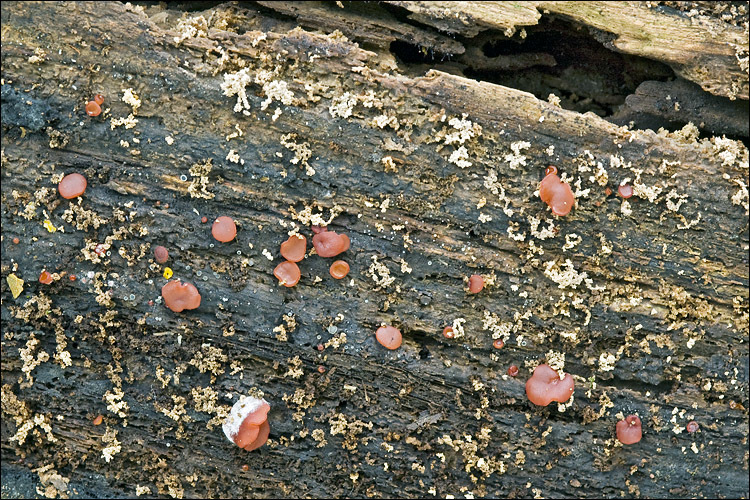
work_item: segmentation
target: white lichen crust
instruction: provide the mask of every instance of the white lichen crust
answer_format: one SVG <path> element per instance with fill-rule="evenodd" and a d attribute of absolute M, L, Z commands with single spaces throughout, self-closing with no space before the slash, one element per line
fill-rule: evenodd
<path fill-rule="evenodd" d="M 269 404 L 265 399 L 259 399 L 252 396 L 241 396 L 239 400 L 233 405 L 229 415 L 221 426 L 225 435 L 230 442 L 234 443 L 234 437 L 239 431 L 242 423 L 246 417 L 256 411 L 263 404 Z"/>

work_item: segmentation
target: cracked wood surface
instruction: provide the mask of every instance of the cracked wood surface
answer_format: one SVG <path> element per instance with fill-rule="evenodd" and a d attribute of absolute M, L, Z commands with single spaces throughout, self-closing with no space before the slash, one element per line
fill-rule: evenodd
<path fill-rule="evenodd" d="M 44 491 L 69 495 L 134 496 L 137 485 L 158 496 L 366 497 L 483 496 L 747 496 L 748 378 L 748 221 L 740 181 L 747 182 L 747 150 L 741 143 L 621 128 L 594 115 L 565 110 L 527 93 L 438 71 L 406 76 L 387 50 L 365 50 L 342 36 L 308 32 L 251 5 L 226 4 L 187 16 L 204 16 L 194 35 L 175 42 L 181 12 L 131 9 L 119 3 L 3 3 L 2 275 L 3 495 L 32 481 Z M 293 221 L 310 240 L 304 207 L 335 216 L 330 228 L 350 235 L 350 276 L 338 282 L 328 276 L 329 260 L 312 255 L 301 261 L 302 279 L 292 290 L 279 287 L 272 273 Z M 217 408 L 259 388 L 270 403 L 271 442 L 256 452 L 246 453 L 227 442 L 204 395 L 215 390 Z M 564 410 L 531 406 L 523 387 L 535 364 L 562 353 L 576 384 L 574 401 Z M 197 284 L 203 298 L 199 309 L 175 315 L 158 302 L 164 268 L 152 262 L 153 245 L 167 246 L 175 276 Z M 552 239 L 540 236 L 553 218 L 535 193 L 547 164 L 555 164 L 580 194 L 572 214 L 553 221 Z M 79 209 L 56 195 L 53 175 L 81 171 L 90 181 Z M 237 98 L 222 95 L 223 75 L 244 70 L 253 76 L 247 85 L 248 115 L 232 111 Z M 640 414 L 645 436 L 638 445 L 619 447 L 613 434 L 618 414 Z M 210 220 L 229 214 L 240 226 L 236 241 L 220 245 L 210 237 Z M 372 335 L 381 322 L 399 326 L 405 337 L 400 350 L 385 352 Z M 190 197 L 191 167 L 209 161 L 207 199 Z M 129 87 L 141 98 L 135 128 L 111 127 L 111 119 L 129 116 L 133 107 L 119 99 Z M 644 191 L 626 204 L 604 189 L 638 177 Z M 270 97 L 264 70 L 294 94 L 290 105 Z M 315 175 L 308 175 L 285 144 L 307 145 Z M 494 280 L 479 295 L 466 294 L 464 278 L 477 273 Z M 92 119 L 83 112 L 84 103 L 99 91 L 106 96 L 103 115 Z M 81 249 L 109 238 L 111 254 L 94 263 Z M 462 117 L 482 127 L 462 143 L 445 135 L 458 132 Z M 43 268 L 77 275 L 44 286 L 36 280 Z M 12 272 L 26 281 L 24 293 L 14 300 L 5 279 Z M 449 341 L 440 332 L 462 317 L 466 335 Z M 26 376 L 29 345 L 32 360 L 42 351 L 50 355 Z M 335 110 L 347 93 L 355 100 L 348 117 Z M 467 150 L 467 169 L 450 160 L 461 144 Z M 296 319 L 283 341 L 277 328 L 289 313 Z M 102 456 L 114 433 L 120 447 L 107 462 Z M 494 327 L 507 338 L 503 350 L 492 349 Z M 392 34 L 418 29 L 394 18 Z M 19 430 L 36 415 L 40 422 L 21 440 Z M 691 418 L 702 426 L 693 436 L 682 430 Z M 319 5 L 306 18 L 324 24 Z M 42 63 L 29 63 L 37 48 L 44 52 Z M 521 369 L 516 379 L 505 374 L 512 363 Z M 60 230 L 50 234 L 42 222 L 48 219 Z M 53 356 L 70 352 L 69 367 Z M 609 180 L 595 181 L 599 163 Z M 226 159 L 232 149 L 245 164 Z M 383 115 L 399 125 L 378 125 Z M 50 464 L 65 481 L 43 469 Z M 105 425 L 90 423 L 100 413 Z"/>

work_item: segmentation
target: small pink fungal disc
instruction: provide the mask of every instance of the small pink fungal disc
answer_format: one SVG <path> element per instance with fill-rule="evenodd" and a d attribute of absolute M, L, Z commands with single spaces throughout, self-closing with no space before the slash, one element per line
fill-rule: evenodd
<path fill-rule="evenodd" d="M 551 209 L 553 214 L 559 216 L 566 216 L 571 210 L 575 202 L 575 197 L 568 183 L 563 181 L 554 173 L 549 173 L 541 182 L 539 188 L 540 197 Z"/>
<path fill-rule="evenodd" d="M 235 238 L 237 231 L 235 223 L 232 218 L 225 216 L 219 216 L 214 222 L 212 226 L 212 234 L 215 239 L 221 242 L 230 242 Z"/>
<path fill-rule="evenodd" d="M 616 423 L 616 434 L 619 441 L 623 444 L 628 445 L 638 443 L 642 437 L 642 426 L 640 418 L 636 415 L 629 415 L 623 420 Z"/>
<path fill-rule="evenodd" d="M 190 310 L 198 308 L 201 302 L 201 297 L 196 287 L 190 283 L 173 280 L 166 283 L 162 288 L 161 292 L 166 306 L 174 312 L 181 312 L 186 309 Z"/>
<path fill-rule="evenodd" d="M 270 431 L 267 417 L 270 407 L 267 401 L 250 396 L 242 396 L 233 406 L 222 426 L 225 435 L 229 440 L 247 451 L 252 451 L 264 445 L 267 441 Z"/>
<path fill-rule="evenodd" d="M 349 237 L 345 234 L 341 234 L 342 248 L 343 246 L 342 252 L 349 250 L 350 246 L 350 241 Z"/>
<path fill-rule="evenodd" d="M 547 364 L 541 364 L 536 367 L 532 376 L 526 383 L 526 391 L 528 399 L 534 404 L 540 406 L 547 406 L 553 401 L 564 403 L 569 400 L 574 390 L 574 384 L 573 377 L 567 373 L 563 379 L 559 377 L 558 372 L 554 370 Z"/>
<path fill-rule="evenodd" d="M 53 277 L 48 271 L 44 270 L 40 273 L 39 282 L 45 284 L 51 284 L 53 281 Z"/>
<path fill-rule="evenodd" d="M 382 326 L 376 330 L 376 338 L 379 343 L 388 349 L 393 350 L 398 349 L 402 343 L 402 334 L 397 328 L 390 326 Z"/>
<path fill-rule="evenodd" d="M 329 271 L 332 277 L 336 279 L 343 279 L 349 272 L 350 268 L 349 264 L 342 260 L 336 260 L 330 267 Z"/>
<path fill-rule="evenodd" d="M 470 276 L 469 281 L 469 292 L 474 294 L 478 293 L 483 290 L 484 285 L 484 281 L 482 275 L 473 274 L 475 275 Z"/>
<path fill-rule="evenodd" d="M 293 262 L 298 262 L 302 260 L 306 252 L 306 247 L 307 241 L 305 237 L 299 234 L 290 236 L 285 242 L 283 242 L 280 247 L 280 254 L 287 260 Z"/>
<path fill-rule="evenodd" d="M 101 114 L 101 109 L 100 104 L 95 101 L 90 101 L 86 104 L 85 109 L 86 113 L 90 116 L 95 117 Z"/>
<path fill-rule="evenodd" d="M 270 426 L 268 422 L 264 421 L 260 426 L 258 435 L 254 441 L 250 445 L 243 447 L 247 451 L 253 451 L 259 448 L 264 445 L 267 441 L 270 433 Z"/>
<path fill-rule="evenodd" d="M 58 190 L 61 196 L 66 199 L 72 199 L 80 196 L 85 192 L 87 185 L 87 180 L 83 175 L 76 173 L 72 173 L 63 177 L 58 186 Z"/>
<path fill-rule="evenodd" d="M 287 287 L 293 287 L 299 282 L 301 275 L 299 268 L 296 263 L 289 261 L 285 261 L 278 265 L 274 270 L 273 274 L 279 281 L 283 285 Z"/>
<path fill-rule="evenodd" d="M 314 247 L 318 255 L 325 258 L 329 257 L 333 257 L 349 249 L 350 245 L 350 239 L 345 235 L 340 235 L 333 231 L 325 231 L 315 234 L 312 239 Z"/>
<path fill-rule="evenodd" d="M 625 199 L 632 197 L 633 193 L 633 189 L 631 185 L 627 184 L 623 184 L 618 187 L 618 192 L 621 197 Z"/>
<path fill-rule="evenodd" d="M 168 250 L 163 246 L 159 245 L 154 248 L 154 254 L 156 262 L 162 264 L 167 262 L 169 255 Z"/>

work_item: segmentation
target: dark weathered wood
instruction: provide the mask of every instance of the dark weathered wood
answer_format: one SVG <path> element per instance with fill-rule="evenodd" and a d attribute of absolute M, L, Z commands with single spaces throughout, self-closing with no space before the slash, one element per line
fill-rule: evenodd
<path fill-rule="evenodd" d="M 668 128 L 671 123 L 684 123 L 691 122 L 716 135 L 727 135 L 737 137 L 748 137 L 748 101 L 738 100 L 734 101 L 724 98 L 707 94 L 696 85 L 679 79 L 671 82 L 647 81 L 638 86 L 635 93 L 627 96 L 624 108 L 618 112 L 617 122 L 625 124 L 632 120 L 636 120 L 636 125 L 643 128 L 649 118 L 660 120 L 659 126 Z"/>
<path fill-rule="evenodd" d="M 623 53 L 641 56 L 666 63 L 681 77 L 697 83 L 709 93 L 734 99 L 748 99 L 748 61 L 747 10 L 745 6 L 734 5 L 735 10 L 744 8 L 744 28 L 720 20 L 718 13 L 704 13 L 704 6 L 686 15 L 673 10 L 642 2 L 591 2 L 547 1 L 521 2 L 391 1 L 390 3 L 411 11 L 411 18 L 449 32 L 475 36 L 483 29 L 503 30 L 510 36 L 526 27 L 535 25 L 543 13 L 568 19 L 595 32 L 600 31 L 600 40 L 612 49 Z M 731 8 L 729 2 L 717 2 L 725 5 L 728 12 Z"/>
<path fill-rule="evenodd" d="M 420 73 L 399 67 L 383 41 L 363 49 L 356 43 L 419 31 L 443 40 L 444 36 L 380 11 L 360 33 L 325 35 L 343 25 L 335 5 L 285 5 L 320 33 L 298 29 L 268 7 L 227 4 L 183 14 L 196 31 L 178 25 L 180 12 L 110 3 L 2 3 L 2 421 L 3 497 L 35 489 L 48 495 L 227 497 L 659 496 L 748 497 L 748 277 L 747 148 L 740 142 L 718 138 L 696 140 L 691 128 L 672 134 L 619 127 L 594 115 L 561 109 L 528 93 L 439 71 Z M 332 219 L 330 228 L 350 235 L 350 277 L 337 282 L 327 274 L 331 259 L 309 256 L 301 262 L 302 281 L 292 289 L 278 286 L 272 272 L 293 222 L 311 238 L 305 207 Z M 243 394 L 258 390 L 270 401 L 271 442 L 256 452 L 246 453 L 225 440 L 217 416 Z M 563 355 L 577 386 L 571 406 L 540 408 L 528 403 L 523 387 L 535 364 Z M 164 268 L 151 259 L 154 245 L 168 246 L 174 276 L 197 284 L 203 299 L 198 310 L 174 314 L 158 302 Z M 547 164 L 555 164 L 582 192 L 571 215 L 554 219 L 535 193 Z M 644 440 L 624 448 L 613 437 L 617 415 L 636 412 L 644 421 Z M 90 185 L 79 203 L 59 199 L 53 176 L 73 171 L 84 172 Z M 238 96 L 224 96 L 221 83 L 246 68 L 248 114 L 233 111 Z M 236 241 L 220 245 L 210 237 L 210 222 L 218 215 L 231 215 L 240 226 Z M 394 324 L 405 334 L 402 348 L 386 352 L 373 338 L 380 323 Z M 466 294 L 464 279 L 475 272 L 495 280 L 478 295 Z M 134 112 L 122 91 L 130 88 L 140 99 L 134 128 L 110 125 Z M 86 117 L 84 103 L 98 92 L 107 96 L 101 117 Z M 627 206 L 611 191 L 628 178 L 638 188 Z M 443 327 L 463 317 L 465 336 L 444 339 Z M 112 244 L 103 259 L 82 251 L 88 242 Z M 492 320 L 507 338 L 502 350 L 493 350 L 491 329 Z M 10 274 L 25 280 L 23 293 L 14 300 L 7 281 Z M 44 268 L 64 275 L 49 286 L 37 282 Z M 690 418 L 701 423 L 693 436 L 683 430 Z M 609 178 L 600 184 L 595 178 L 600 164 Z M 42 350 L 50 356 L 26 373 Z M 521 369 L 516 379 L 505 374 L 512 363 Z M 119 443 L 108 463 L 102 450 Z M 25 440 L 18 432 L 38 418 Z M 554 238 L 539 234 L 552 221 Z M 217 411 L 205 400 L 215 390 Z M 368 11 L 354 9 L 349 22 Z"/>
<path fill-rule="evenodd" d="M 391 43 L 396 40 L 426 47 L 441 53 L 459 55 L 465 51 L 464 46 L 453 38 L 408 24 L 395 22 L 391 15 L 375 2 L 348 2 L 340 7 L 332 2 L 307 2 L 259 1 L 258 4 L 286 15 L 293 16 L 303 27 L 314 29 L 338 30 L 361 43 L 376 46 L 387 51 Z"/>

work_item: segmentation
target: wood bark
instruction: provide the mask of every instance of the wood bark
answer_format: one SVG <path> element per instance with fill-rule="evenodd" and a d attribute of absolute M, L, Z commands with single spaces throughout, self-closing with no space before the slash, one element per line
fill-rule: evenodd
<path fill-rule="evenodd" d="M 2 496 L 291 497 L 748 497 L 748 167 L 747 132 L 737 125 L 747 105 L 747 79 L 725 47 L 745 47 L 736 27 L 711 16 L 687 27 L 676 12 L 605 3 L 530 3 L 388 2 L 383 4 L 266 2 L 217 5 L 206 11 L 113 3 L 2 2 Z M 311 240 L 311 224 L 322 219 L 351 238 L 349 277 L 338 282 L 327 273 L 332 260 L 309 254 L 300 264 L 302 279 L 295 288 L 280 287 L 273 275 L 281 244 L 295 228 Z M 662 89 L 637 86 L 656 78 L 723 106 L 705 123 L 674 130 L 631 129 L 584 110 L 585 105 L 616 108 L 632 95 L 621 116 L 639 116 L 646 100 L 653 121 L 681 125 L 704 112 L 685 103 L 682 115 L 653 104 Z M 236 447 L 221 433 L 221 417 L 240 395 L 260 392 L 271 403 L 269 444 L 250 454 Z M 562 363 L 577 385 L 569 405 L 533 406 L 523 386 L 538 362 Z M 541 38 L 547 32 L 578 42 L 581 27 L 595 30 L 576 58 L 593 58 L 569 74 L 590 76 L 564 83 L 566 73 L 544 73 L 566 64 L 559 54 L 523 45 L 518 26 Z M 577 192 L 576 208 L 566 217 L 556 219 L 534 191 L 551 163 Z M 166 269 L 199 288 L 203 300 L 197 310 L 172 313 L 159 300 Z M 622 447 L 614 437 L 617 420 L 638 413 L 645 429 L 641 443 Z M 61 173 L 85 174 L 89 186 L 80 200 L 62 200 L 55 189 Z M 210 236 L 211 221 L 225 214 L 240 227 L 235 241 L 221 245 Z M 397 351 L 386 351 L 373 337 L 381 323 L 399 327 L 405 340 Z M 106 97 L 101 116 L 87 117 L 83 106 L 99 92 Z M 482 274 L 488 284 L 480 294 L 467 294 L 466 278 Z M 659 50 L 632 49 L 635 25 Z M 564 108 L 540 93 L 550 85 L 563 89 Z M 168 247 L 171 259 L 163 266 L 152 260 L 155 245 Z M 685 30 L 685 38 L 669 38 L 663 15 Z M 616 195 L 620 182 L 634 185 L 636 195 L 627 201 Z M 626 64 L 641 81 L 612 79 Z M 24 280 L 23 293 L 13 298 L 10 275 Z M 539 95 L 496 83 L 527 82 Z M 44 269 L 56 275 L 51 285 L 38 282 Z M 442 336 L 447 324 L 459 331 L 455 339 Z M 684 430 L 690 420 L 700 423 L 696 434 Z M 484 70 L 487 82 L 465 76 Z M 602 47 L 604 32 L 617 35 Z"/>

